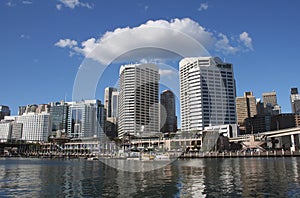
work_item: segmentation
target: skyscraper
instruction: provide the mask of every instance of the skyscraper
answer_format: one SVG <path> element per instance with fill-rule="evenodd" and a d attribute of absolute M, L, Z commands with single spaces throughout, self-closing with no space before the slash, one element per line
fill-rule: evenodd
<path fill-rule="evenodd" d="M 10 110 L 8 106 L 0 105 L 0 120 L 4 119 L 5 116 L 10 116 Z"/>
<path fill-rule="evenodd" d="M 181 60 L 179 64 L 180 74 L 180 92 L 181 114 L 181 125 L 182 131 L 202 131 L 207 126 L 212 126 L 226 124 L 236 124 L 235 95 L 235 83 L 232 64 L 224 63 L 219 57 L 199 57 L 197 58 L 185 58 Z"/>
<path fill-rule="evenodd" d="M 67 130 L 68 112 L 68 104 L 63 101 L 55 103 L 51 103 L 50 111 L 52 128 L 52 135 L 57 135 L 58 131 L 59 132 L 63 134 L 66 134 Z"/>
<path fill-rule="evenodd" d="M 298 92 L 298 88 L 291 88 L 290 99 L 291 106 L 292 112 L 293 113 L 300 113 L 300 94 Z"/>
<path fill-rule="evenodd" d="M 73 102 L 67 103 L 71 106 L 69 106 L 68 127 L 67 126 L 68 132 L 68 136 L 73 137 L 79 138 L 88 137 L 95 137 L 99 138 L 103 137 L 104 134 L 106 115 L 104 107 L 100 100 L 86 100 L 78 102 Z"/>
<path fill-rule="evenodd" d="M 118 91 L 114 91 L 112 92 L 111 105 L 111 117 L 116 118 L 117 118 L 118 114 L 118 107 L 119 97 L 119 93 Z"/>
<path fill-rule="evenodd" d="M 161 127 L 161 132 L 176 132 L 177 130 L 177 122 L 176 111 L 175 100 L 175 96 L 172 91 L 168 90 L 166 90 L 161 93 L 160 98 L 161 109 L 160 112 L 161 118 L 165 118 L 163 125 Z"/>
<path fill-rule="evenodd" d="M 106 110 L 107 116 L 106 114 L 107 118 L 113 117 L 112 116 L 112 95 L 113 91 L 117 91 L 117 89 L 112 87 L 107 87 L 106 89 L 105 87 L 104 102 L 104 107 Z"/>
<path fill-rule="evenodd" d="M 119 93 L 114 87 L 113 90 L 110 94 L 109 100 L 108 104 L 109 103 L 110 108 L 107 108 L 111 111 L 108 115 L 111 117 L 107 117 L 106 122 L 106 128 L 105 132 L 108 137 L 112 139 L 116 137 L 117 137 L 117 133 L 118 109 L 118 101 Z M 107 98 L 106 96 L 105 98 Z"/>
<path fill-rule="evenodd" d="M 277 105 L 277 96 L 275 91 L 271 92 L 267 92 L 262 94 L 263 96 L 263 100 L 265 108 L 269 103 L 272 107 L 273 106 Z"/>
<path fill-rule="evenodd" d="M 243 97 L 237 97 L 236 100 L 236 106 L 237 118 L 237 122 L 240 127 L 241 132 L 242 131 L 245 131 L 245 120 L 246 118 L 250 118 L 257 114 L 256 99 L 253 95 L 253 93 L 251 92 L 245 92 Z"/>
<path fill-rule="evenodd" d="M 159 132 L 159 113 L 158 98 L 159 76 L 158 67 L 153 64 L 133 64 L 129 65 L 124 65 L 120 67 L 120 77 L 119 100 L 118 133 L 119 137 L 123 137 L 124 134 L 137 135 L 141 135 L 145 133 Z"/>
<path fill-rule="evenodd" d="M 262 94 L 263 98 L 263 101 L 265 109 L 265 113 L 268 114 L 273 115 L 277 115 L 281 113 L 281 107 L 278 105 L 277 100 L 277 96 L 275 91 L 271 92 L 267 92 Z"/>

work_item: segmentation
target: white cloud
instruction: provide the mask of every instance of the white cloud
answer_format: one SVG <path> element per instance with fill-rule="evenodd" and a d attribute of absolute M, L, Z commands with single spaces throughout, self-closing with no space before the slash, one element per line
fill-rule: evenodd
<path fill-rule="evenodd" d="M 55 42 L 55 46 L 61 47 L 62 48 L 67 47 L 72 48 L 76 46 L 77 46 L 77 41 L 69 39 L 60 39 L 56 44 Z"/>
<path fill-rule="evenodd" d="M 12 1 L 8 1 L 6 4 L 6 6 L 10 7 L 14 7 L 15 5 Z"/>
<path fill-rule="evenodd" d="M 178 71 L 173 70 L 169 69 L 159 69 L 159 73 L 161 77 L 164 76 L 175 76 L 173 75 L 177 76 L 178 75 Z"/>
<path fill-rule="evenodd" d="M 32 1 L 24 0 L 22 1 L 22 5 L 23 4 L 31 5 L 33 2 Z"/>
<path fill-rule="evenodd" d="M 21 34 L 20 37 L 22 39 L 29 39 L 30 37 L 30 36 L 25 34 Z"/>
<path fill-rule="evenodd" d="M 86 57 L 96 60 L 102 63 L 106 63 L 110 60 L 114 60 L 118 55 L 126 53 L 130 49 L 135 49 L 140 48 L 141 44 L 146 47 L 157 46 L 163 46 L 163 49 L 177 49 L 181 52 L 190 56 L 196 56 L 203 55 L 203 53 L 199 51 L 199 43 L 206 49 L 213 51 L 220 52 L 224 54 L 233 54 L 246 51 L 244 48 L 249 46 L 249 36 L 242 33 L 241 39 L 236 39 L 233 37 L 229 39 L 225 34 L 212 32 L 207 30 L 198 23 L 189 18 L 179 19 L 176 18 L 170 21 L 162 20 L 149 20 L 146 23 L 136 27 L 130 27 L 118 28 L 112 31 L 107 32 L 99 38 L 90 38 L 77 45 L 76 40 L 62 39 L 55 44 L 56 46 L 63 47 L 67 47 L 71 49 L 72 54 L 81 54 Z M 170 53 L 166 58 L 166 53 L 156 54 L 154 56 L 146 58 L 153 59 L 171 59 Z M 146 50 L 135 56 L 139 60 L 143 59 L 143 55 L 148 55 L 154 52 Z M 193 40 L 192 47 L 185 42 Z M 246 45 L 239 45 L 241 41 Z M 130 57 L 132 59 L 132 53 Z"/>
<path fill-rule="evenodd" d="M 220 35 L 218 35 L 220 39 L 221 40 L 219 40 L 215 43 L 216 51 L 222 52 L 224 54 L 234 54 L 238 51 L 240 50 L 238 49 L 240 48 L 231 46 L 229 40 L 227 36 L 221 33 L 218 34 Z"/>
<path fill-rule="evenodd" d="M 173 69 L 159 69 L 160 78 L 160 82 L 163 84 L 168 84 L 176 87 L 179 88 L 179 72 L 177 70 Z"/>
<path fill-rule="evenodd" d="M 61 10 L 62 8 L 62 4 L 57 4 L 56 6 L 57 10 Z"/>
<path fill-rule="evenodd" d="M 60 4 L 57 4 L 56 7 L 59 11 L 60 10 L 62 9 L 62 5 L 63 5 L 68 8 L 73 9 L 76 7 L 85 7 L 89 9 L 91 9 L 94 7 L 91 4 L 87 3 L 80 2 L 79 0 L 59 0 Z"/>
<path fill-rule="evenodd" d="M 239 39 L 248 49 L 253 50 L 252 41 L 252 39 L 247 32 L 244 32 L 239 35 Z"/>
<path fill-rule="evenodd" d="M 207 2 L 205 3 L 201 3 L 199 9 L 198 7 L 198 11 L 203 11 L 208 9 L 208 7 L 209 7 Z"/>

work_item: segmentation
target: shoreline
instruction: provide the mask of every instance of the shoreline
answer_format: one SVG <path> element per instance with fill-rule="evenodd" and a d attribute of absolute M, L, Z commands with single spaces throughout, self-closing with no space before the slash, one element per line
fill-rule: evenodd
<path fill-rule="evenodd" d="M 275 151 L 256 152 L 225 152 L 219 153 L 219 152 L 199 153 L 184 153 L 179 157 L 182 158 L 231 158 L 258 157 L 300 157 L 300 151 L 296 151 L 292 152 L 291 151 L 273 150 Z"/>
<path fill-rule="evenodd" d="M 205 158 L 244 158 L 255 157 L 259 158 L 260 157 L 300 157 L 300 151 L 293 151 L 273 150 L 275 151 L 255 152 L 212 152 L 202 153 L 198 152 L 190 153 L 184 153 L 177 158 L 181 159 Z M 92 157 L 98 157 L 111 158 L 115 158 L 108 155 L 101 155 L 97 156 L 93 155 L 82 155 L 78 154 L 72 155 L 53 154 L 45 153 L 39 153 L 41 154 L 31 155 L 10 155 L 12 156 L 1 155 L 0 158 L 34 158 L 61 159 L 86 159 Z"/>

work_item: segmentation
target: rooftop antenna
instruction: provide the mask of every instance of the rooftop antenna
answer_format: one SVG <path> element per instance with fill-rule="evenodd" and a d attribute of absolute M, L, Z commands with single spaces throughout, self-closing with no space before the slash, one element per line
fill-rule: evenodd
<path fill-rule="evenodd" d="M 67 93 L 67 91 L 65 94 L 65 98 L 64 99 L 66 103 Z"/>

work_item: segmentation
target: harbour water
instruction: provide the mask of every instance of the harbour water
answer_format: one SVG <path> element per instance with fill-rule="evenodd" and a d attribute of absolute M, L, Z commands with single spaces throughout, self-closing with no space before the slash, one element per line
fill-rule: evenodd
<path fill-rule="evenodd" d="M 300 197 L 300 182 L 299 178 L 300 170 L 300 157 L 274 157 L 272 158 L 213 158 L 191 159 L 180 159 L 162 168 L 146 172 L 127 172 L 115 169 L 102 163 L 101 161 L 90 161 L 82 159 L 67 160 L 63 159 L 8 158 L 0 158 L 0 197 Z"/>

